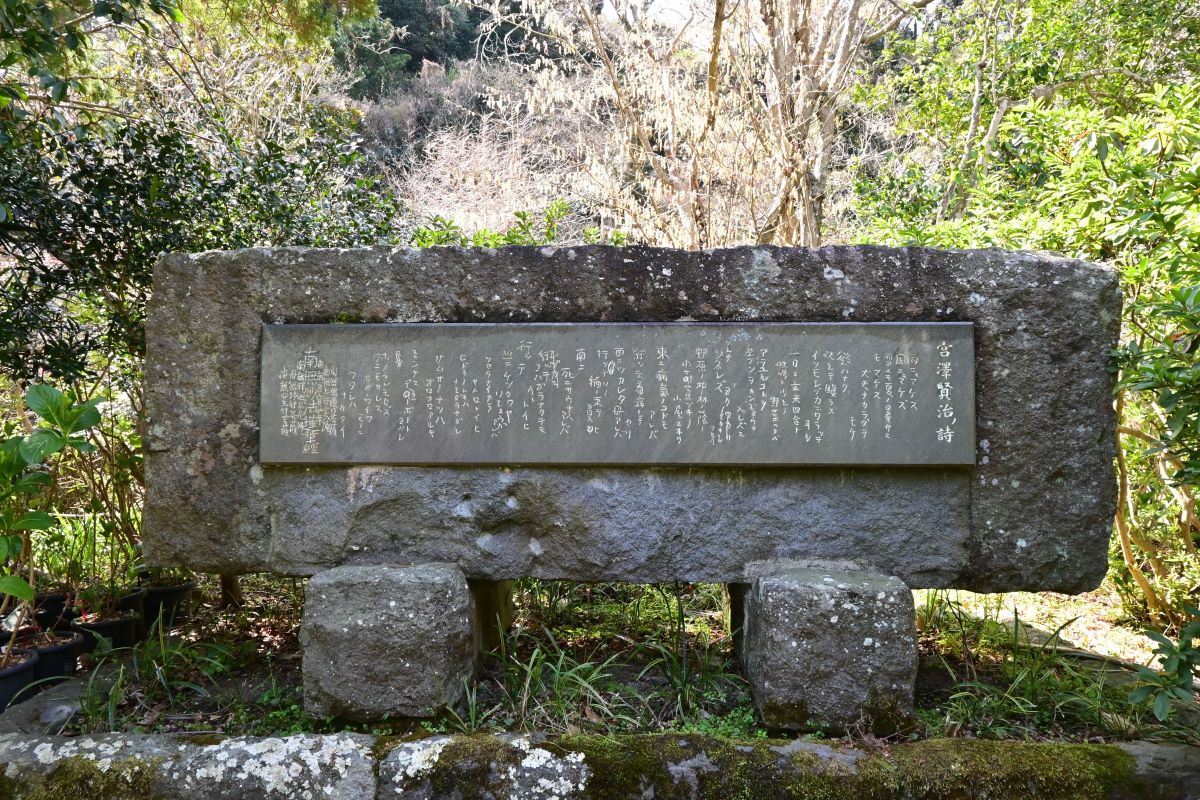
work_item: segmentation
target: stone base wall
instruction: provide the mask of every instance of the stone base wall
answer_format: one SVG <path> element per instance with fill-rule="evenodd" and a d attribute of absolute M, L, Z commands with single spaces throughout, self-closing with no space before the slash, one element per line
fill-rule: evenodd
<path fill-rule="evenodd" d="M 1003 798 L 1007 800 L 1191 800 L 1200 796 L 1200 748 L 1140 743 L 1093 745 L 937 740 L 870 750 L 813 741 L 760 740 L 741 742 L 684 734 L 604 737 L 484 736 L 440 736 L 405 742 L 362 735 L 340 734 L 198 742 L 163 736 L 107 736 L 70 739 L 9 734 L 0 736 L 0 797 L 4 800 L 73 800 L 78 797 L 111 800 L 275 800 L 279 799 L 376 800 L 399 797 L 443 800 L 540 798 L 544 800 L 651 797 L 659 800 L 853 798 L 928 800 L 952 797 Z"/>

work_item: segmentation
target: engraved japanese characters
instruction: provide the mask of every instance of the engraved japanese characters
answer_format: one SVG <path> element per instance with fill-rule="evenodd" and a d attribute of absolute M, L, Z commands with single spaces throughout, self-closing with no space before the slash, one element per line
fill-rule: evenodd
<path fill-rule="evenodd" d="M 943 464 L 974 463 L 973 326 L 969 323 L 598 324 L 265 325 L 262 355 L 261 458 L 264 463 Z"/>

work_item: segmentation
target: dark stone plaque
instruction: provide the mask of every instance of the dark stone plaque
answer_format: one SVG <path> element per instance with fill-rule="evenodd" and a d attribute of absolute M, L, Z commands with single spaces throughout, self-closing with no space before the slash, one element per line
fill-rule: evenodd
<path fill-rule="evenodd" d="M 387 464 L 871 465 L 975 464 L 973 323 L 684 323 L 594 323 L 265 325 L 262 331 L 260 460 L 264 463 Z"/>

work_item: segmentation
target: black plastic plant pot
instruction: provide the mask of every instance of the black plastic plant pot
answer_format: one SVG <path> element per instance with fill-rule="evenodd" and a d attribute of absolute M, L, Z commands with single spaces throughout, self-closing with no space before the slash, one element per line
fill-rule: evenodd
<path fill-rule="evenodd" d="M 136 587 L 118 601 L 118 608 L 122 611 L 134 611 L 140 616 L 135 630 L 139 641 L 146 637 L 146 625 L 145 602 L 148 592 L 146 587 Z"/>
<path fill-rule="evenodd" d="M 38 659 L 37 651 L 24 648 L 12 648 L 13 655 L 30 655 L 19 664 L 12 664 L 0 671 L 0 710 L 7 708 L 12 702 L 20 702 L 32 695 L 34 691 L 22 691 L 35 680 L 35 669 Z"/>
<path fill-rule="evenodd" d="M 47 630 L 70 631 L 74 630 L 71 623 L 81 615 L 80 610 L 74 607 L 67 607 L 61 615 L 44 615 L 39 611 L 35 616 L 38 626 L 43 630 Z"/>
<path fill-rule="evenodd" d="M 67 593 L 55 593 L 38 594 L 35 604 L 35 620 L 41 630 L 64 629 L 70 630 L 70 622 L 79 616 L 79 611 L 69 604 L 70 598 Z"/>
<path fill-rule="evenodd" d="M 42 646 L 32 645 L 39 655 L 34 670 L 34 680 L 65 678 L 75 675 L 78 658 L 84 647 L 84 635 L 77 631 L 55 633 L 56 640 L 52 643 Z"/>
<path fill-rule="evenodd" d="M 65 610 L 68 604 L 69 597 L 66 592 L 45 592 L 36 594 L 35 603 L 36 612 L 39 616 L 45 615 L 55 618 L 63 616 Z"/>
<path fill-rule="evenodd" d="M 133 646 L 139 641 L 138 628 L 142 621 L 140 614 L 135 611 L 124 611 L 122 616 L 100 620 L 92 621 L 81 618 L 72 622 L 72 627 L 83 635 L 82 653 L 90 653 L 95 649 L 98 641 L 96 637 L 103 637 L 108 640 L 113 648 L 128 648 Z"/>
<path fill-rule="evenodd" d="M 146 586 L 147 594 L 144 603 L 144 617 L 146 627 L 151 630 L 160 619 L 162 627 L 170 628 L 188 616 L 191 596 L 195 587 L 195 582 L 189 582 L 184 584 L 172 586 Z"/>

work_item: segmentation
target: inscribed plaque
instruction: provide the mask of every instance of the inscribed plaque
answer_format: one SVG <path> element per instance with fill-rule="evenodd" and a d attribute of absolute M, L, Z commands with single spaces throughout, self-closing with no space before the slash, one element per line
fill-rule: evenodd
<path fill-rule="evenodd" d="M 973 325 L 969 323 L 558 323 L 440 324 L 264 325 L 262 346 L 260 459 L 264 463 L 753 465 L 858 465 L 973 464 L 975 444 Z"/>

